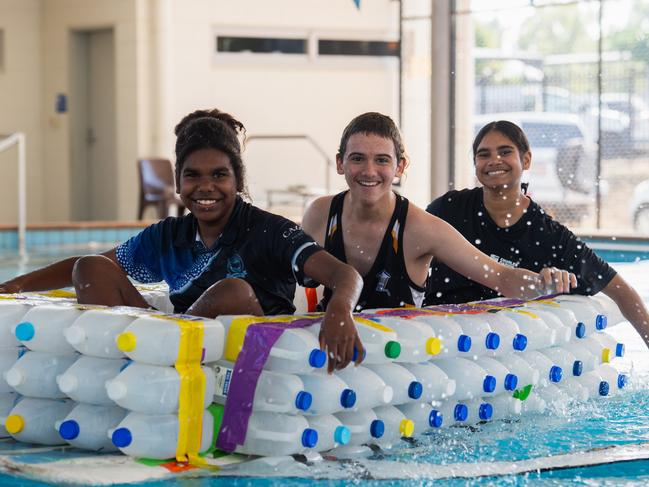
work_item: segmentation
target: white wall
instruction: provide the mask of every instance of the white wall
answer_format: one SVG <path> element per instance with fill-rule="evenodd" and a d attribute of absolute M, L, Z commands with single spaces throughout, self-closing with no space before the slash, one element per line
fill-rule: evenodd
<path fill-rule="evenodd" d="M 0 0 L 0 28 L 4 33 L 4 67 L 0 69 L 0 134 L 8 134 L 18 131 L 26 132 L 27 148 L 27 211 L 29 220 L 41 220 L 43 215 L 42 207 L 45 200 L 43 189 L 42 167 L 52 161 L 43 161 L 40 78 L 41 74 L 40 13 L 39 0 Z M 0 203 L 0 224 L 16 225 L 18 208 L 17 199 L 17 151 L 15 147 L 0 154 Z M 53 107 L 54 100 L 50 100 Z"/>

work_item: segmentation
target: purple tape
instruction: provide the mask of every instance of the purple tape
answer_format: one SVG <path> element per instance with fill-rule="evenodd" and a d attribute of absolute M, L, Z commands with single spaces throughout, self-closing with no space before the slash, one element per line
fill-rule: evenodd
<path fill-rule="evenodd" d="M 273 321 L 251 324 L 246 331 L 243 347 L 236 360 L 225 406 L 220 430 L 217 438 L 216 447 L 221 450 L 231 452 L 245 441 L 250 416 L 252 412 L 255 391 L 260 374 L 272 348 L 285 329 L 298 328 L 303 328 L 322 321 L 322 317 L 317 318 L 305 318 L 286 323 L 274 322 Z"/>

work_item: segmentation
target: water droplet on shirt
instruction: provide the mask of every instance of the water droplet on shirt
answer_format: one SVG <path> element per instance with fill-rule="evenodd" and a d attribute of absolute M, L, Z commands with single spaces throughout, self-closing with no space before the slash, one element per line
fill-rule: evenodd
<path fill-rule="evenodd" d="M 481 244 L 481 240 L 480 239 L 476 239 L 475 242 L 476 245 L 480 245 Z"/>

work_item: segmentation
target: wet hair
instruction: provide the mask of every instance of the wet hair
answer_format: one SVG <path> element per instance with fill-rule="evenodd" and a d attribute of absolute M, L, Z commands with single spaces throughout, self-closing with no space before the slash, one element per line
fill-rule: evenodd
<path fill-rule="evenodd" d="M 222 151 L 229 157 L 236 180 L 237 192 L 247 194 L 245 179 L 245 169 L 241 155 L 242 150 L 239 135 L 245 140 L 245 126 L 229 114 L 216 109 L 210 110 L 197 110 L 187 115 L 176 125 L 174 132 L 177 138 L 175 147 L 176 159 L 175 175 L 177 187 L 180 187 L 180 177 L 185 160 L 193 152 L 203 149 L 214 149 Z"/>
<path fill-rule="evenodd" d="M 501 133 L 512 141 L 517 148 L 521 157 L 526 153 L 530 151 L 530 145 L 526 135 L 520 127 L 512 122 L 505 120 L 500 120 L 498 121 L 492 121 L 481 128 L 475 137 L 472 146 L 474 163 L 478 148 L 484 137 L 489 133 L 493 131 Z M 523 182 L 521 186 L 524 193 L 527 193 L 529 183 Z"/>
<path fill-rule="evenodd" d="M 400 132 L 393 120 L 388 116 L 375 112 L 367 112 L 356 117 L 346 126 L 342 134 L 338 151 L 338 156 L 342 159 L 344 156 L 349 138 L 356 133 L 369 134 L 373 134 L 393 141 L 393 143 L 398 163 L 402 158 L 406 158 L 404 146 Z"/>

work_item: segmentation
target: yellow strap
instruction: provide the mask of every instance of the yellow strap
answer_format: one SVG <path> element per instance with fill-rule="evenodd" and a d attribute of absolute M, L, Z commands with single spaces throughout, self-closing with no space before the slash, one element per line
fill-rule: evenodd
<path fill-rule="evenodd" d="M 176 322 L 180 328 L 180 338 L 178 358 L 175 365 L 180 377 L 179 407 L 178 411 L 179 429 L 176 456 L 177 461 L 197 465 L 205 465 L 205 461 L 199 454 L 201 445 L 203 410 L 205 391 L 205 377 L 200 364 L 202 356 L 204 329 L 203 322 L 177 319 Z"/>
<path fill-rule="evenodd" d="M 537 319 L 539 318 L 539 316 L 529 311 L 524 310 L 517 308 L 505 307 L 485 304 L 479 303 L 465 303 L 469 306 L 477 308 L 494 309 L 513 312 L 521 314 Z"/>
<path fill-rule="evenodd" d="M 537 303 L 538 303 L 551 306 L 554 307 L 561 308 L 561 305 L 553 301 L 549 300 L 538 300 L 534 302 Z"/>
<path fill-rule="evenodd" d="M 62 289 L 56 289 L 58 290 L 53 290 L 42 292 L 37 293 L 38 295 L 47 297 L 68 298 L 76 298 L 76 292 Z"/>
<path fill-rule="evenodd" d="M 224 358 L 229 361 L 235 362 L 242 348 L 247 330 L 250 325 L 255 323 L 270 322 L 282 322 L 280 323 L 292 322 L 305 316 L 299 316 L 290 315 L 286 316 L 241 316 L 233 319 L 230 324 L 224 349 Z M 311 315 L 308 317 L 317 317 L 317 315 Z"/>
<path fill-rule="evenodd" d="M 355 322 L 375 329 L 383 332 L 394 333 L 394 330 L 372 320 L 360 317 L 361 316 L 353 316 Z"/>

